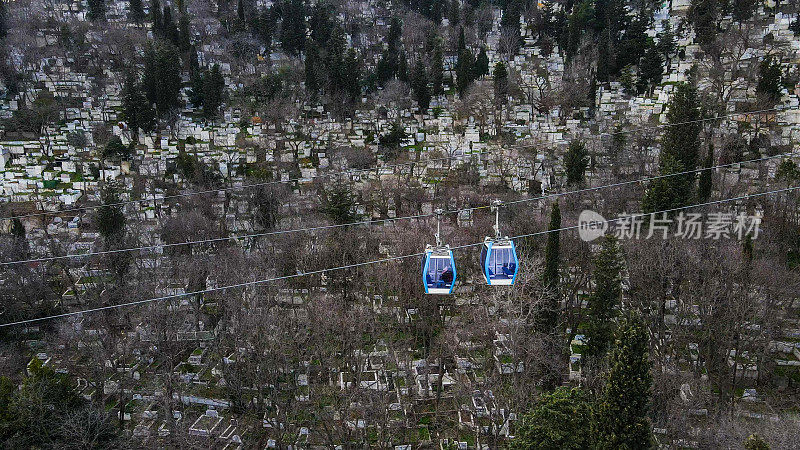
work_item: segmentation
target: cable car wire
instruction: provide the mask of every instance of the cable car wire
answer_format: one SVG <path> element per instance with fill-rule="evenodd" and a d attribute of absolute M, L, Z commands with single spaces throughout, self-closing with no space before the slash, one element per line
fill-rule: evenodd
<path fill-rule="evenodd" d="M 142 199 L 121 201 L 107 204 L 93 205 L 69 208 L 55 211 L 46 211 L 3 217 L 0 220 L 9 220 L 74 212 L 97 209 L 104 206 L 121 206 L 169 199 L 224 192 L 235 190 L 242 190 L 262 186 L 291 183 L 305 180 L 307 178 L 299 177 L 286 180 L 275 180 L 266 182 L 196 191 L 192 191 L 178 194 L 155 196 L 150 198 Z M 783 107 L 739 112 L 733 112 L 710 117 L 675 123 L 662 124 L 612 132 L 605 132 L 582 137 L 584 139 L 597 139 L 607 136 L 612 136 L 669 127 L 717 120 L 733 116 L 744 116 L 748 115 L 782 111 Z M 404 166 L 454 159 L 466 156 L 476 156 L 493 153 L 493 151 L 483 151 L 417 161 L 410 161 L 391 165 L 377 166 L 365 169 L 352 169 L 316 175 L 307 179 L 313 179 L 333 177 L 340 175 L 352 175 L 386 169 L 391 169 Z"/>
<path fill-rule="evenodd" d="M 417 253 L 397 256 L 305 272 L 289 275 L 239 283 L 230 285 L 214 287 L 191 292 L 187 292 L 105 306 L 29 319 L 0 324 L 0 328 L 39 322 L 55 319 L 144 304 L 202 294 L 262 284 L 329 272 L 361 267 L 379 263 L 395 261 L 424 256 L 426 252 Z M 718 204 L 798 190 L 800 186 L 794 186 L 785 188 L 695 204 L 647 213 L 634 214 L 630 216 L 604 220 L 605 223 L 610 223 L 631 217 L 642 217 L 654 214 L 663 214 L 693 208 Z M 509 239 L 520 239 L 580 228 L 580 224 L 547 230 L 510 237 Z M 483 245 L 483 242 L 474 243 L 451 247 L 452 250 L 468 248 Z"/>
<path fill-rule="evenodd" d="M 0 266 L 42 262 L 130 252 L 137 251 L 169 248 L 187 245 L 203 244 L 236 240 L 305 232 L 310 232 L 341 228 L 352 226 L 385 224 L 403 220 L 417 219 L 431 217 L 437 214 L 436 212 L 382 219 L 373 219 L 342 224 L 326 225 L 312 227 L 247 234 L 223 237 L 136 247 L 43 257 L 20 260 L 0 262 Z M 605 189 L 695 173 L 738 165 L 792 156 L 792 151 L 784 153 L 748 160 L 679 172 L 648 177 L 586 188 L 503 202 L 505 206 L 518 204 L 601 190 Z M 444 210 L 441 214 L 451 214 L 491 208 L 492 204 L 451 210 Z"/>

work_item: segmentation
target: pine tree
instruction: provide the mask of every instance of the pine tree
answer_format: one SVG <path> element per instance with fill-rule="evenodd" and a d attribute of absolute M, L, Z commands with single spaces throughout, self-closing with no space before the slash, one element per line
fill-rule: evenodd
<path fill-rule="evenodd" d="M 144 22 L 146 16 L 143 7 L 142 0 L 129 0 L 129 20 L 138 25 Z"/>
<path fill-rule="evenodd" d="M 601 248 L 594 260 L 593 280 L 595 284 L 594 290 L 587 302 L 585 335 L 589 340 L 584 355 L 590 361 L 597 362 L 605 356 L 613 338 L 614 328 L 613 321 L 617 314 L 617 308 L 620 304 L 622 292 L 622 257 L 619 245 L 614 235 L 605 235 L 600 242 Z"/>
<path fill-rule="evenodd" d="M 637 316 L 629 316 L 620 325 L 609 358 L 609 368 L 605 377 L 605 385 L 597 406 L 596 425 L 597 448 L 606 449 L 643 449 L 650 448 L 652 444 L 651 425 L 648 416 L 652 385 L 651 364 L 648 358 L 648 333 L 645 326 Z"/>
<path fill-rule="evenodd" d="M 706 170 L 701 171 L 699 178 L 697 200 L 700 202 L 707 202 L 711 196 L 713 185 L 713 170 L 709 169 L 714 166 L 714 155 L 713 157 L 714 149 L 713 144 L 709 144 L 708 152 L 704 161 L 703 166 Z"/>
<path fill-rule="evenodd" d="M 519 450 L 538 449 L 555 449 L 576 450 L 592 448 L 592 435 L 591 431 L 592 415 L 592 405 L 590 397 L 583 389 L 560 387 L 553 392 L 543 394 L 530 412 L 522 416 L 521 420 L 517 425 L 517 432 L 514 439 L 509 442 L 511 449 Z"/>
<path fill-rule="evenodd" d="M 204 75 L 203 86 L 203 113 L 205 118 L 212 120 L 218 116 L 220 107 L 224 98 L 225 81 L 218 64 L 214 64 L 211 69 Z"/>
<path fill-rule="evenodd" d="M 546 292 L 546 300 L 541 311 L 539 311 L 539 325 L 549 331 L 555 331 L 557 323 L 560 302 L 559 295 L 559 286 L 560 280 L 559 276 L 560 256 L 560 232 L 555 230 L 561 229 L 561 217 L 559 204 L 555 201 L 552 206 L 545 250 L 544 270 L 542 275 L 543 279 L 543 286 Z"/>
<path fill-rule="evenodd" d="M 437 39 L 431 63 L 431 71 L 430 76 L 432 84 L 432 95 L 440 95 L 444 92 L 443 87 L 444 72 L 443 67 L 443 56 L 441 47 L 441 43 Z"/>
<path fill-rule="evenodd" d="M 489 74 L 489 61 L 485 46 L 482 46 L 480 52 L 476 58 L 474 70 L 474 77 L 477 79 Z"/>
<path fill-rule="evenodd" d="M 91 21 L 96 22 L 105 20 L 105 15 L 106 9 L 105 0 L 87 0 L 88 11 L 87 16 Z"/>
<path fill-rule="evenodd" d="M 421 60 L 417 60 L 412 71 L 411 82 L 411 88 L 413 92 L 421 113 L 426 112 L 430 104 L 431 96 L 428 84 L 428 75 L 425 66 Z"/>
<path fill-rule="evenodd" d="M 584 142 L 579 140 L 574 140 L 570 142 L 567 152 L 564 157 L 564 168 L 567 178 L 567 184 L 571 185 L 582 184 L 584 180 L 586 170 L 589 164 L 589 155 Z"/>

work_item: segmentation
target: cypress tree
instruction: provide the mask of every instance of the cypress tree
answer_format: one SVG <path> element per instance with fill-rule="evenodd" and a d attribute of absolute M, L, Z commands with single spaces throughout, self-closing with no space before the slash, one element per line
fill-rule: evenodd
<path fill-rule="evenodd" d="M 144 71 L 143 86 L 148 100 L 151 104 L 155 104 L 159 115 L 163 115 L 169 111 L 181 106 L 180 91 L 181 87 L 180 66 L 180 58 L 177 49 L 170 43 L 163 41 L 156 41 L 147 43 L 144 55 Z"/>
<path fill-rule="evenodd" d="M 773 105 L 780 101 L 782 88 L 781 84 L 782 72 L 780 62 L 771 56 L 767 56 L 761 62 L 759 68 L 758 83 L 757 81 L 756 91 L 759 97 Z"/>
<path fill-rule="evenodd" d="M 302 0 L 287 0 L 283 5 L 283 12 L 281 28 L 281 42 L 287 53 L 294 54 L 298 54 L 304 50 L 306 35 L 305 8 Z"/>
<path fill-rule="evenodd" d="M 474 77 L 477 79 L 489 74 L 489 61 L 485 46 L 482 46 L 480 52 L 476 58 L 474 70 Z"/>
<path fill-rule="evenodd" d="M 474 79 L 474 57 L 468 49 L 462 49 L 458 56 L 455 69 L 456 75 L 456 85 L 459 95 L 463 96 L 466 93 L 467 89 Z"/>
<path fill-rule="evenodd" d="M 640 64 L 640 77 L 643 81 L 649 94 L 654 86 L 657 85 L 661 82 L 663 75 L 663 61 L 656 45 L 651 38 L 648 42 L 647 48 Z"/>
<path fill-rule="evenodd" d="M 186 13 L 182 13 L 179 20 L 178 31 L 178 46 L 182 52 L 188 52 L 191 48 L 191 26 L 189 17 Z"/>
<path fill-rule="evenodd" d="M 220 71 L 219 64 L 214 64 L 210 70 L 206 74 L 203 78 L 203 114 L 208 119 L 215 119 L 218 115 L 224 94 L 225 84 L 224 78 Z"/>
<path fill-rule="evenodd" d="M 564 157 L 564 168 L 567 179 L 567 184 L 571 185 L 582 184 L 584 180 L 586 170 L 589 164 L 589 155 L 584 142 L 579 140 L 572 140 Z"/>
<path fill-rule="evenodd" d="M 412 71 L 411 82 L 411 88 L 413 92 L 421 113 L 426 112 L 430 104 L 431 96 L 428 84 L 428 77 L 426 69 L 421 60 L 417 60 Z"/>
<path fill-rule="evenodd" d="M 585 335 L 588 339 L 588 344 L 583 355 L 593 362 L 597 362 L 604 357 L 613 338 L 614 329 L 613 321 L 617 314 L 617 308 L 620 303 L 622 292 L 621 282 L 622 258 L 619 245 L 614 235 L 605 235 L 600 242 L 601 248 L 594 260 L 593 278 L 595 285 L 594 290 L 587 303 Z"/>
<path fill-rule="evenodd" d="M 0 40 L 6 37 L 8 30 L 6 11 L 5 0 L 0 0 Z"/>
<path fill-rule="evenodd" d="M 505 64 L 501 61 L 496 64 L 494 68 L 494 87 L 496 99 L 499 104 L 503 104 L 507 103 L 507 99 L 509 88 L 508 71 Z"/>
<path fill-rule="evenodd" d="M 559 293 L 560 239 L 560 232 L 555 230 L 561 229 L 561 217 L 559 204 L 554 201 L 552 207 L 545 251 L 545 256 L 543 276 L 543 286 L 546 292 L 546 298 L 545 305 L 539 313 L 539 319 L 540 325 L 549 331 L 555 331 L 560 302 Z"/>
<path fill-rule="evenodd" d="M 143 7 L 142 0 L 129 0 L 129 19 L 136 24 L 139 25 L 144 21 L 146 16 L 144 12 Z"/>
<path fill-rule="evenodd" d="M 105 21 L 105 13 L 106 9 L 105 0 L 87 0 L 88 11 L 87 16 L 90 20 L 94 22 L 101 21 Z"/>
<path fill-rule="evenodd" d="M 113 186 L 108 185 L 103 188 L 101 194 L 101 198 L 103 205 L 98 209 L 97 216 L 97 222 L 98 230 L 102 236 L 107 242 L 118 237 L 124 230 L 126 220 L 121 208 L 119 196 Z"/>
<path fill-rule="evenodd" d="M 138 136 L 139 130 L 151 131 L 155 125 L 155 114 L 151 105 L 142 91 L 137 75 L 130 71 L 126 76 L 126 80 L 122 92 L 122 117 L 127 123 L 133 137 L 132 141 L 135 142 Z"/>
<path fill-rule="evenodd" d="M 361 63 L 356 52 L 353 48 L 350 48 L 345 58 L 344 65 L 348 71 L 348 75 L 345 79 L 345 88 L 351 102 L 355 102 L 361 97 L 361 82 L 362 74 Z"/>
<path fill-rule="evenodd" d="M 153 22 L 152 29 L 154 35 L 158 36 L 162 35 L 163 29 L 163 22 L 161 5 L 159 0 L 152 0 L 150 10 L 152 22 Z"/>
<path fill-rule="evenodd" d="M 697 198 L 699 202 L 706 202 L 710 199 L 712 191 L 713 170 L 710 169 L 714 164 L 713 154 L 714 150 L 713 144 L 709 144 L 708 152 L 704 161 L 703 167 L 707 169 L 701 172 L 699 177 Z"/>
<path fill-rule="evenodd" d="M 606 449 L 643 449 L 652 447 L 651 425 L 648 416 L 652 383 L 651 364 L 648 358 L 648 336 L 646 328 L 642 321 L 636 316 L 629 316 L 620 325 L 609 358 L 609 368 L 605 377 L 605 385 L 598 402 L 596 428 L 597 448 Z"/>
<path fill-rule="evenodd" d="M 696 90 L 693 86 L 686 83 L 680 83 L 668 105 L 667 119 L 671 126 L 667 127 L 663 137 L 659 163 L 660 174 L 664 175 L 692 171 L 697 168 L 700 147 L 699 136 L 702 126 L 699 120 L 701 116 Z M 695 176 L 694 172 L 686 174 L 658 179 L 651 182 L 642 204 L 646 213 L 680 207 L 690 204 L 693 195 Z"/>

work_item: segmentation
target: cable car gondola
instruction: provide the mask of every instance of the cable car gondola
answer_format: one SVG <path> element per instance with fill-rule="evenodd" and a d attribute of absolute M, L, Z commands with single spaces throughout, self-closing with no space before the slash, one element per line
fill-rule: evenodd
<path fill-rule="evenodd" d="M 513 240 L 501 235 L 499 227 L 499 208 L 502 204 L 499 200 L 495 200 L 492 207 L 496 214 L 496 220 L 494 228 L 495 233 L 495 237 L 486 237 L 483 244 L 481 252 L 481 266 L 486 281 L 488 285 L 513 285 L 515 281 L 518 270 L 519 263 L 515 247 Z"/>
<path fill-rule="evenodd" d="M 425 251 L 425 255 L 422 262 L 422 279 L 426 294 L 451 294 L 456 284 L 456 267 L 452 251 L 448 245 L 442 245 L 440 238 L 440 221 L 443 210 L 436 210 L 437 220 L 436 246 L 428 245 Z"/>

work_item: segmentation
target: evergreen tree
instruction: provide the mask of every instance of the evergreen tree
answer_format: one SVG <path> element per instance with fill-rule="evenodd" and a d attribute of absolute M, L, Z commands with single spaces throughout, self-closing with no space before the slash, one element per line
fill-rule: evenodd
<path fill-rule="evenodd" d="M 101 192 L 101 200 L 103 204 L 98 210 L 96 219 L 98 230 L 102 237 L 107 241 L 118 238 L 124 231 L 126 219 L 121 207 L 119 197 L 115 186 L 109 185 L 105 185 Z"/>
<path fill-rule="evenodd" d="M 772 56 L 767 56 L 761 62 L 759 68 L 758 83 L 757 81 L 756 91 L 760 98 L 768 102 L 773 105 L 780 101 L 782 88 L 781 82 L 782 78 L 782 72 L 780 62 Z"/>
<path fill-rule="evenodd" d="M 350 48 L 347 53 L 344 63 L 344 67 L 347 68 L 348 75 L 345 79 L 345 88 L 351 102 L 358 101 L 361 96 L 362 65 L 354 48 Z"/>
<path fill-rule="evenodd" d="M 663 57 L 666 63 L 668 67 L 672 57 L 675 53 L 677 49 L 677 44 L 675 36 L 671 28 L 670 23 L 667 19 L 662 22 L 662 30 L 657 35 L 658 42 L 657 43 L 657 48 L 659 52 Z"/>
<path fill-rule="evenodd" d="M 642 203 L 643 212 L 648 213 L 675 209 L 685 206 L 691 203 L 692 195 L 692 186 L 685 175 L 676 175 L 652 180 L 645 193 Z M 667 175 L 680 173 L 684 172 L 683 165 L 671 155 L 665 155 L 660 158 L 659 165 L 659 171 L 660 175 Z"/>
<path fill-rule="evenodd" d="M 708 48 L 716 39 L 720 4 L 719 0 L 692 0 L 690 8 L 687 17 L 694 27 L 697 41 L 704 48 Z"/>
<path fill-rule="evenodd" d="M 6 37 L 8 31 L 7 18 L 6 6 L 4 0 L 0 0 L 0 41 Z"/>
<path fill-rule="evenodd" d="M 661 55 L 655 43 L 650 39 L 648 42 L 647 48 L 640 64 L 640 80 L 642 80 L 648 93 L 652 91 L 652 88 L 661 82 L 663 75 L 663 63 Z"/>
<path fill-rule="evenodd" d="M 163 31 L 163 21 L 161 5 L 159 0 L 152 0 L 150 8 L 151 18 L 153 23 L 152 28 L 153 34 L 157 36 L 161 35 Z"/>
<path fill-rule="evenodd" d="M 437 39 L 434 49 L 434 51 L 431 63 L 431 71 L 430 76 L 432 84 L 432 95 L 440 95 L 444 92 L 443 85 L 444 74 L 443 63 L 443 56 L 441 47 L 441 43 Z"/>
<path fill-rule="evenodd" d="M 582 184 L 584 180 L 586 170 L 589 164 L 589 155 L 584 142 L 579 140 L 572 140 L 564 157 L 564 168 L 567 179 L 567 184 L 571 185 Z"/>
<path fill-rule="evenodd" d="M 489 74 L 489 61 L 485 46 L 482 46 L 480 52 L 476 58 L 474 70 L 474 77 L 477 79 Z"/>
<path fill-rule="evenodd" d="M 495 65 L 493 75 L 494 80 L 493 81 L 496 99 L 499 104 L 506 104 L 509 91 L 509 86 L 508 71 L 505 64 L 501 61 Z"/>
<path fill-rule="evenodd" d="M 180 92 L 181 86 L 181 73 L 180 58 L 177 50 L 172 44 L 162 41 L 156 41 L 147 43 L 144 54 L 144 69 L 143 87 L 149 102 L 156 105 L 157 111 L 160 117 L 172 110 L 181 106 Z"/>
<path fill-rule="evenodd" d="M 213 120 L 218 116 L 220 107 L 223 101 L 225 86 L 225 81 L 218 64 L 214 64 L 210 70 L 203 76 L 203 113 L 205 118 Z"/>
<path fill-rule="evenodd" d="M 609 355 L 609 368 L 605 377 L 605 385 L 597 406 L 596 427 L 597 448 L 606 449 L 646 449 L 652 446 L 651 425 L 648 416 L 652 385 L 651 364 L 648 358 L 648 335 L 645 325 L 638 317 L 629 316 L 620 324 L 613 347 Z"/>
<path fill-rule="evenodd" d="M 106 9 L 105 0 L 87 0 L 87 4 L 88 8 L 87 16 L 91 21 L 96 22 L 105 20 L 105 15 Z"/>
<path fill-rule="evenodd" d="M 257 36 L 266 47 L 266 52 L 269 52 L 271 45 L 276 23 L 273 12 L 271 8 L 264 7 L 259 14 L 258 25 L 256 31 Z"/>
<path fill-rule="evenodd" d="M 306 46 L 305 64 L 304 66 L 305 86 L 306 92 L 313 101 L 316 101 L 318 95 L 321 87 L 320 76 L 318 69 L 319 53 L 318 47 L 315 41 L 311 41 Z"/>
<path fill-rule="evenodd" d="M 560 280 L 559 276 L 560 256 L 560 232 L 555 230 L 561 229 L 561 217 L 559 204 L 555 201 L 552 206 L 550 221 L 548 228 L 547 241 L 545 249 L 545 256 L 543 276 L 543 286 L 546 292 L 546 301 L 542 309 L 539 313 L 539 322 L 542 327 L 549 331 L 555 331 L 557 323 L 560 302 L 559 295 L 559 286 Z"/>
<path fill-rule="evenodd" d="M 180 40 L 178 28 L 173 18 L 172 13 L 172 9 L 168 6 L 164 6 L 163 11 L 162 36 L 163 38 L 168 40 L 174 44 L 174 45 L 178 46 Z"/>
<path fill-rule="evenodd" d="M 129 20 L 138 25 L 144 22 L 146 16 L 143 7 L 142 0 L 129 0 Z"/>
<path fill-rule="evenodd" d="M 152 131 L 156 124 L 154 111 L 143 92 L 141 84 L 139 83 L 138 76 L 133 72 L 127 72 L 126 79 L 122 92 L 122 117 L 127 123 L 128 127 L 132 133 L 132 142 L 137 141 L 139 130 L 141 129 L 147 132 Z"/>
<path fill-rule="evenodd" d="M 188 52 L 191 48 L 191 26 L 189 17 L 186 13 L 182 13 L 179 20 L 178 31 L 178 46 L 182 52 Z M 195 56 L 196 58 L 196 51 Z"/>
<path fill-rule="evenodd" d="M 117 136 L 113 136 L 106 144 L 102 150 L 102 154 L 103 158 L 108 158 L 117 157 L 125 159 L 129 156 L 129 148 L 122 143 L 121 138 Z"/>
<path fill-rule="evenodd" d="M 709 169 L 714 166 L 714 156 L 713 158 L 714 149 L 713 144 L 709 144 L 708 152 L 704 161 L 703 166 L 706 170 L 702 171 L 699 176 L 697 200 L 700 202 L 707 202 L 711 196 L 713 185 L 713 170 Z"/>
<path fill-rule="evenodd" d="M 430 104 L 431 96 L 428 84 L 428 75 L 425 67 L 421 60 L 417 60 L 412 71 L 411 82 L 411 86 L 415 99 L 417 102 L 421 113 L 426 112 Z"/>
<path fill-rule="evenodd" d="M 463 96 L 466 93 L 467 89 L 474 79 L 474 58 L 472 54 L 468 49 L 464 49 L 459 53 L 455 68 L 456 76 L 456 85 L 459 95 Z"/>
<path fill-rule="evenodd" d="M 505 5 L 502 14 L 500 25 L 501 32 L 509 38 L 502 40 L 500 51 L 505 54 L 512 54 L 516 52 L 521 44 L 521 34 L 520 27 L 523 4 L 523 0 L 508 0 Z"/>
<path fill-rule="evenodd" d="M 670 126 L 666 128 L 662 142 L 662 154 L 672 156 L 683 165 L 684 170 L 693 170 L 697 167 L 700 143 L 699 136 L 703 126 L 699 121 L 701 117 L 700 106 L 696 89 L 688 83 L 680 83 L 667 106 L 667 119 Z"/>
<path fill-rule="evenodd" d="M 745 22 L 750 19 L 753 15 L 758 5 L 758 0 L 733 0 L 732 11 L 732 18 L 737 22 L 741 23 Z"/>
<path fill-rule="evenodd" d="M 15 240 L 24 240 L 26 237 L 26 231 L 24 226 L 19 218 L 12 219 L 11 227 L 10 231 Z"/>
<path fill-rule="evenodd" d="M 592 415 L 592 406 L 590 397 L 586 392 L 578 388 L 559 387 L 555 392 L 543 394 L 529 413 L 523 415 L 517 426 L 517 432 L 514 439 L 510 441 L 510 448 L 519 450 L 540 449 L 578 450 L 592 448 L 592 435 L 591 431 Z"/>
<path fill-rule="evenodd" d="M 306 35 L 305 8 L 303 0 L 285 0 L 282 6 L 283 11 L 281 29 L 281 42 L 285 51 L 290 54 L 298 54 L 304 50 Z"/>
<path fill-rule="evenodd" d="M 398 80 L 402 81 L 407 83 L 409 81 L 408 70 L 408 63 L 405 52 L 401 51 L 398 60 L 397 72 L 397 76 Z"/>
<path fill-rule="evenodd" d="M 622 257 L 620 247 L 614 235 L 605 235 L 600 242 L 601 248 L 594 260 L 593 280 L 595 285 L 587 304 L 585 334 L 588 339 L 587 346 L 583 355 L 592 362 L 597 362 L 605 356 L 613 338 L 614 330 L 614 325 L 613 321 L 617 314 L 617 308 L 620 304 L 622 292 Z"/>
<path fill-rule="evenodd" d="M 356 202 L 349 190 L 345 186 L 337 185 L 329 189 L 322 192 L 322 204 L 321 211 L 331 219 L 334 223 L 339 225 L 354 222 L 360 217 L 356 211 Z"/>
<path fill-rule="evenodd" d="M 402 52 L 402 44 L 401 40 L 402 30 L 402 23 L 399 18 L 395 16 L 391 21 L 387 37 L 387 47 L 377 65 L 376 69 L 376 73 L 378 84 L 382 86 L 392 78 L 397 77 L 403 80 L 405 77 L 405 70 L 400 66 L 405 66 L 405 58 Z"/>

